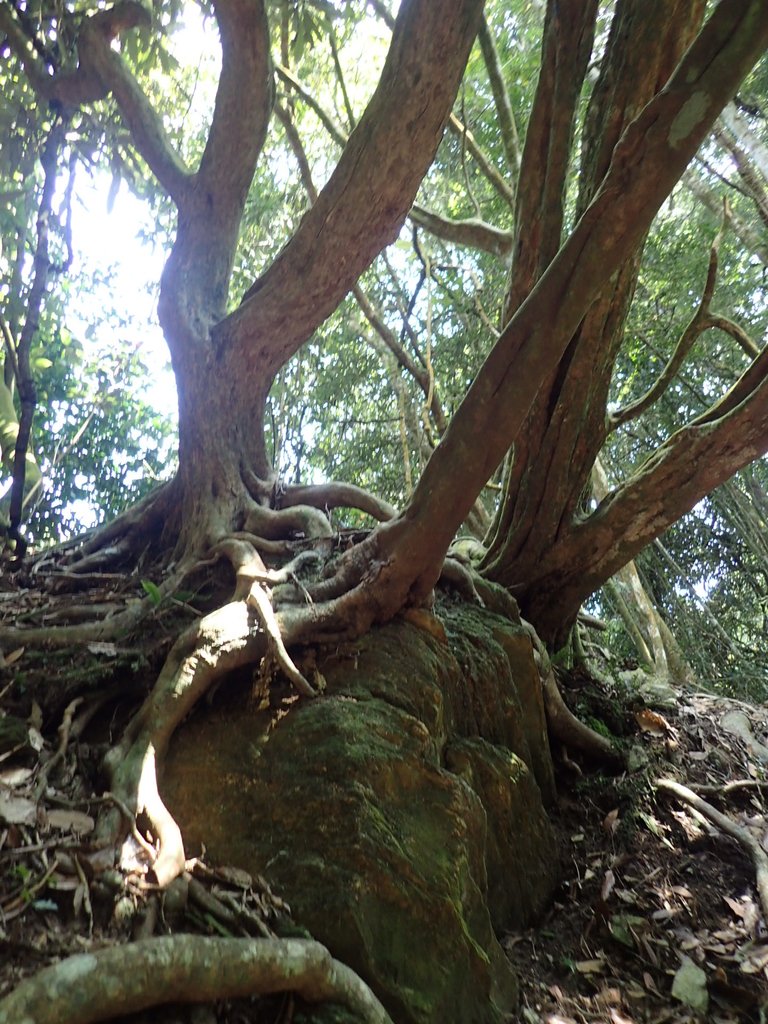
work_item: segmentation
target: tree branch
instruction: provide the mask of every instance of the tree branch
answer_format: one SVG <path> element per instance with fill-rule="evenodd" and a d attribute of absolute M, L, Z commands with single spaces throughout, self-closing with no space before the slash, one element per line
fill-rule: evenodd
<path fill-rule="evenodd" d="M 614 430 L 619 426 L 637 417 L 657 401 L 670 385 L 698 337 L 711 326 L 710 305 L 716 283 L 719 257 L 719 248 L 724 233 L 725 221 L 724 215 L 724 223 L 712 243 L 707 276 L 701 299 L 698 307 L 680 337 L 670 358 L 656 381 L 642 397 L 620 409 L 607 413 L 606 426 L 608 431 Z"/>
<path fill-rule="evenodd" d="M 590 517 L 572 527 L 573 548 L 566 544 L 558 557 L 572 559 L 585 597 L 704 497 L 740 469 L 768 451 L 768 345 L 726 395 L 703 415 L 677 431 L 653 453 L 633 476 L 613 490 Z M 577 551 L 590 551 L 589 568 L 585 567 Z M 545 558 L 541 567 L 544 575 L 552 571 Z"/>
<path fill-rule="evenodd" d="M 532 110 L 526 134 L 522 162 L 522 177 L 517 197 L 513 262 L 504 314 L 511 315 L 529 293 L 558 250 L 562 234 L 566 183 L 575 115 L 592 42 L 598 0 L 580 0 L 564 9 L 551 0 L 548 4 L 542 46 L 541 68 Z"/>
<path fill-rule="evenodd" d="M 238 227 L 244 203 L 253 178 L 254 170 L 265 141 L 273 104 L 274 92 L 268 21 L 263 0 L 216 0 L 214 8 L 221 40 L 222 64 L 211 125 L 198 172 L 198 188 L 226 197 L 226 205 Z"/>
<path fill-rule="evenodd" d="M 685 55 L 665 87 L 643 109 L 627 129 L 615 149 L 609 170 L 589 207 L 505 329 L 477 375 L 426 468 L 403 515 L 379 530 L 392 532 L 394 547 L 406 544 L 394 535 L 399 527 L 405 532 L 409 552 L 423 545 L 419 560 L 430 567 L 416 590 L 432 587 L 435 553 L 446 549 L 474 500 L 516 438 L 542 384 L 565 351 L 579 325 L 609 276 L 635 252 L 652 220 L 708 132 L 726 97 L 732 96 L 743 76 L 768 45 L 768 7 L 760 0 L 723 0 Z M 711 441 L 718 440 L 717 450 L 705 456 L 709 469 L 685 495 L 691 504 L 712 487 L 712 475 L 723 480 L 768 447 L 768 385 L 764 381 L 751 400 L 715 425 L 686 428 L 691 438 L 697 439 L 696 454 L 702 460 Z M 626 531 L 631 531 L 631 557 L 654 533 L 653 515 L 637 501 L 631 512 L 614 525 L 611 535 L 626 546 Z M 633 515 L 638 516 L 645 536 L 636 546 Z M 642 497 L 656 508 L 659 500 L 655 489 Z M 666 484 L 675 494 L 680 484 L 671 472 Z M 692 466 L 681 458 L 675 468 L 690 474 Z M 613 564 L 598 582 L 613 574 Z"/>
<path fill-rule="evenodd" d="M 509 185 L 503 176 L 491 162 L 479 145 L 471 131 L 455 114 L 451 113 L 448 120 L 448 127 L 451 132 L 460 139 L 475 161 L 479 169 L 488 181 L 511 208 L 515 207 L 515 189 Z"/>
<path fill-rule="evenodd" d="M 443 433 L 447 424 L 441 401 L 427 368 L 417 364 L 405 350 L 373 305 L 359 283 L 353 287 L 352 292 L 365 317 L 395 358 L 399 366 L 412 377 L 429 401 L 429 411 L 434 419 L 435 425 L 439 434 Z"/>
<path fill-rule="evenodd" d="M 756 344 L 746 331 L 738 324 L 726 317 L 718 314 L 710 313 L 708 319 L 708 326 L 714 328 L 718 329 L 731 336 L 737 343 L 748 357 L 755 358 L 758 356 L 760 350 Z"/>
<path fill-rule="evenodd" d="M 338 146 L 343 149 L 346 145 L 348 140 L 348 135 L 327 112 L 311 93 L 307 87 L 303 85 L 290 69 L 282 65 L 278 65 L 276 71 L 278 78 L 298 94 L 316 115 L 325 128 L 329 135 Z"/>
<path fill-rule="evenodd" d="M 522 158 L 522 154 L 519 137 L 495 42 L 485 15 L 481 22 L 478 37 L 492 92 L 501 135 L 508 166 L 516 179 L 519 174 Z"/>
<path fill-rule="evenodd" d="M 111 42 L 123 32 L 150 24 L 146 6 L 137 0 L 121 0 L 107 9 L 99 11 L 83 19 L 78 40 L 79 64 L 74 71 L 58 70 L 50 74 L 36 53 L 32 44 L 9 5 L 0 5 L 0 28 L 6 33 L 9 43 L 21 61 L 31 85 L 43 99 L 59 103 L 66 108 L 77 108 L 105 97 L 110 92 L 114 95 L 135 145 L 160 183 L 178 204 L 188 183 L 190 175 L 171 145 L 160 119 L 118 52 L 112 49 Z"/>
<path fill-rule="evenodd" d="M 116 101 L 134 144 L 161 185 L 178 206 L 183 201 L 191 179 L 191 175 L 169 140 L 161 119 L 138 84 L 122 57 L 110 45 L 111 36 L 100 23 L 99 17 L 95 16 L 85 22 L 80 37 L 80 52 L 81 64 L 93 70 L 102 84 L 105 94 L 110 91 Z"/>
<path fill-rule="evenodd" d="M 720 119 L 732 134 L 742 148 L 750 157 L 764 179 L 768 184 L 768 148 L 757 136 L 752 130 L 747 120 L 740 112 L 733 101 L 728 103 L 722 112 Z"/>
<path fill-rule="evenodd" d="M 729 207 L 726 215 L 729 223 L 742 243 L 748 250 L 759 258 L 764 265 L 768 266 L 768 248 L 761 234 Z M 685 171 L 682 179 L 684 184 L 696 198 L 717 218 L 722 215 L 722 198 L 716 191 L 708 186 L 690 168 Z"/>
<path fill-rule="evenodd" d="M 725 123 L 721 119 L 714 132 L 715 137 L 732 156 L 746 193 L 753 201 L 764 227 L 768 227 L 768 193 L 766 185 L 759 172 L 755 167 L 749 153 L 746 148 Z"/>
<path fill-rule="evenodd" d="M 514 237 L 513 232 L 500 229 L 477 218 L 471 218 L 456 220 L 446 217 L 415 203 L 412 207 L 409 215 L 412 222 L 428 231 L 436 237 L 455 244 L 488 252 L 506 261 L 511 257 Z"/>
<path fill-rule="evenodd" d="M 294 235 L 265 274 L 248 290 L 240 307 L 214 330 L 222 349 L 222 372 L 247 373 L 259 394 L 266 392 L 273 375 L 329 314 L 380 250 L 397 236 L 421 180 L 434 155 L 474 37 L 481 8 L 480 0 L 452 0 L 437 6 L 427 0 L 415 0 L 401 8 L 380 82 L 329 180 Z"/>

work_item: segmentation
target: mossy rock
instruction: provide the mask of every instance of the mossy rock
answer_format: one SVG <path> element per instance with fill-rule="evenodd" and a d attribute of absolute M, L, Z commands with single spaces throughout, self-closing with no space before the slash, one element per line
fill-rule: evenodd
<path fill-rule="evenodd" d="M 192 851 L 204 842 L 209 859 L 265 875 L 290 905 L 296 920 L 365 978 L 399 1024 L 499 1024 L 515 1005 L 516 980 L 495 933 L 527 924 L 542 910 L 556 882 L 553 839 L 537 778 L 552 784 L 546 737 L 530 724 L 539 722 L 540 695 L 525 681 L 525 700 L 517 693 L 506 648 L 516 649 L 521 628 L 489 613 L 470 611 L 466 617 L 455 611 L 445 612 L 449 643 L 401 621 L 371 632 L 353 647 L 333 652 L 319 662 L 328 684 L 324 695 L 313 701 L 293 701 L 276 711 L 255 711 L 234 688 L 212 709 L 194 716 L 172 741 L 162 789 Z"/>

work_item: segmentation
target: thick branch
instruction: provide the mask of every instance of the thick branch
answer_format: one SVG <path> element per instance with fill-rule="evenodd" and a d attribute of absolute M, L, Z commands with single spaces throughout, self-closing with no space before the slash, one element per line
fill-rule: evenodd
<path fill-rule="evenodd" d="M 261 392 L 269 386 L 273 374 L 329 314 L 380 250 L 396 237 L 439 142 L 476 29 L 481 7 L 480 0 L 454 0 L 438 5 L 422 0 L 402 6 L 378 87 L 345 148 L 335 171 L 295 234 L 266 273 L 248 291 L 241 306 L 216 329 L 216 337 L 224 347 L 222 372 L 242 376 L 245 372 Z"/>
<path fill-rule="evenodd" d="M 723 0 L 685 56 L 665 88 L 643 109 L 621 138 L 602 186 L 572 233 L 508 325 L 478 375 L 425 470 L 405 514 L 411 523 L 410 536 L 422 531 L 427 549 L 446 548 L 474 499 L 508 450 L 530 409 L 540 384 L 563 354 L 584 315 L 601 290 L 606 277 L 636 250 L 658 209 L 705 137 L 725 98 L 733 94 L 744 74 L 768 45 L 768 8 L 760 1 Z M 768 436 L 763 422 L 766 386 L 752 404 L 734 414 L 733 424 L 701 429 L 720 442 L 723 465 L 715 470 L 716 453 L 707 458 L 717 476 L 726 477 L 758 455 Z M 633 522 L 630 517 L 614 534 L 620 538 Z M 701 478 L 707 492 L 711 483 Z"/>
<path fill-rule="evenodd" d="M 131 134 L 131 139 L 161 185 L 177 204 L 183 199 L 191 176 L 173 147 L 166 133 L 161 120 L 119 53 L 111 48 L 112 29 L 106 30 L 99 15 L 86 20 L 81 31 L 79 43 L 81 66 L 92 71 L 102 84 L 104 93 L 112 93 L 119 107 L 122 117 Z"/>
<path fill-rule="evenodd" d="M 530 291 L 559 248 L 563 224 L 566 181 L 570 165 L 570 151 L 575 115 L 591 49 L 598 0 L 580 0 L 564 7 L 554 2 L 548 3 L 542 47 L 541 69 L 524 146 L 521 184 L 517 198 L 513 263 L 505 311 L 510 316 Z"/>
<path fill-rule="evenodd" d="M 710 313 L 708 320 L 708 326 L 719 329 L 733 338 L 747 356 L 754 359 L 759 355 L 760 350 L 754 341 L 746 331 L 738 324 L 723 315 Z"/>
<path fill-rule="evenodd" d="M 238 226 L 244 202 L 253 177 L 254 169 L 266 138 L 274 94 L 268 22 L 263 0 L 216 0 L 215 11 L 222 45 L 222 64 L 212 120 L 198 175 L 200 189 L 226 194 Z"/>
<path fill-rule="evenodd" d="M 454 220 L 436 213 L 418 204 L 414 204 L 410 212 L 410 218 L 414 223 L 428 231 L 434 236 L 458 245 L 489 252 L 505 261 L 510 258 L 513 244 L 513 232 L 500 229 L 477 218 Z"/>
<path fill-rule="evenodd" d="M 566 540 L 549 561 L 545 555 L 540 564 L 541 579 L 560 573 L 568 577 L 562 588 L 573 594 L 574 612 L 585 598 L 700 500 L 740 469 L 768 451 L 768 346 L 723 399 L 699 418 L 678 431 L 656 450 L 635 475 L 615 489 L 588 519 L 572 526 L 570 540 Z"/>

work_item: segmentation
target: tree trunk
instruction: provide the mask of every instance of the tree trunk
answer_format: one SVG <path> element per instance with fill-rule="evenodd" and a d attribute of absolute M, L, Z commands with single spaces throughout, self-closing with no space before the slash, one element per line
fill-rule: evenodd
<path fill-rule="evenodd" d="M 701 464 L 693 475 L 688 468 L 694 459 L 695 430 L 680 430 L 621 491 L 628 500 L 634 483 L 643 496 L 645 525 L 626 518 L 626 533 L 601 530 L 602 510 L 590 515 L 586 504 L 592 467 L 606 437 L 606 404 L 611 375 L 637 279 L 643 232 L 617 269 L 604 260 L 593 269 L 601 282 L 593 302 L 569 340 L 559 361 L 549 369 L 515 441 L 505 474 L 503 498 L 489 537 L 484 572 L 491 578 L 512 587 L 524 613 L 553 645 L 563 641 L 583 599 L 636 554 L 647 540 L 691 507 L 682 497 L 685 479 L 705 471 Z M 633 0 L 619 6 L 588 114 L 579 204 L 581 211 L 598 191 L 602 194 L 622 143 L 621 135 L 654 97 L 663 98 L 662 88 L 699 27 L 703 14 L 704 3 L 654 4 L 652 14 L 647 3 Z M 512 309 L 522 301 L 541 271 L 529 251 L 525 263 L 513 263 L 509 296 Z M 533 167 L 524 159 L 520 204 L 524 205 L 537 180 Z M 765 399 L 759 396 L 762 367 L 753 376 L 753 413 L 763 416 Z M 722 423 L 723 445 L 732 452 L 737 427 Z M 528 132 L 565 132 L 563 125 L 535 125 Z M 544 68 L 550 62 L 545 38 Z M 748 393 L 746 380 L 740 391 L 742 399 Z M 681 455 L 690 442 L 687 460 Z M 670 460 L 665 474 L 663 455 Z M 572 74 L 584 70 L 574 64 Z"/>

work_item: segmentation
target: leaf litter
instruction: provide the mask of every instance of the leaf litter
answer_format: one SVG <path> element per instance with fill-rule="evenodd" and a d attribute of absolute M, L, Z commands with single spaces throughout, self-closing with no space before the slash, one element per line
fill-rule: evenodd
<path fill-rule="evenodd" d="M 660 779 L 675 780 L 713 804 L 768 852 L 768 771 L 762 754 L 768 745 L 768 710 L 709 694 L 683 693 L 674 707 L 621 709 L 631 769 L 619 776 L 574 772 L 568 752 L 560 759 L 559 802 L 551 813 L 561 849 L 562 882 L 547 916 L 534 927 L 502 937 L 502 944 L 520 975 L 521 1005 L 509 1021 L 527 1024 L 649 1024 L 762 1022 L 768 1019 L 768 931 L 755 881 L 755 866 L 747 850 L 696 809 L 656 786 Z M 232 867 L 190 861 L 185 875 L 163 894 L 146 882 L 153 847 L 130 835 L 116 866 L 112 850 L 99 848 L 93 825 L 105 797 L 96 795 L 92 783 L 105 745 L 85 738 L 79 723 L 93 721 L 88 701 L 65 709 L 58 722 L 44 723 L 37 707 L 15 723 L 13 745 L 0 752 L 0 998 L 26 975 L 63 956 L 172 930 L 221 935 L 272 935 L 290 919 L 290 910 L 263 880 Z M 205 1020 L 231 1023 L 281 1019 L 263 1000 L 268 1012 L 226 1003 L 210 1009 Z M 184 1022 L 203 1018 L 180 1006 L 172 1019 Z M 167 1007 L 151 1020 L 169 1020 Z"/>

